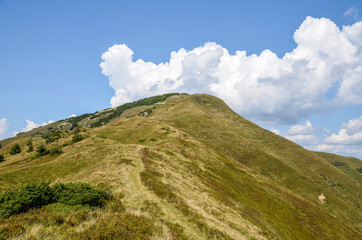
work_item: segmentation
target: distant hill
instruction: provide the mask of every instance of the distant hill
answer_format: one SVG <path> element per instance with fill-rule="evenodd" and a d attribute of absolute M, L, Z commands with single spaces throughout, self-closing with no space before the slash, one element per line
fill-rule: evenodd
<path fill-rule="evenodd" d="M 4 155 L 5 161 L 0 162 L 0 188 L 2 192 L 32 183 L 46 181 L 55 182 L 85 182 L 112 193 L 113 198 L 106 201 L 101 208 L 72 207 L 56 204 L 49 205 L 23 213 L 0 219 L 0 238 L 31 239 L 181 239 L 362 239 L 362 165 L 360 160 L 327 153 L 311 152 L 288 140 L 256 125 L 233 112 L 222 100 L 209 95 L 168 94 L 140 100 L 114 108 L 59 121 L 1 141 L 0 155 Z M 21 153 L 11 155 L 10 151 L 17 143 L 21 148 Z M 51 152 L 41 155 L 36 150 L 42 145 Z M 35 151 L 27 152 L 30 138 Z"/>

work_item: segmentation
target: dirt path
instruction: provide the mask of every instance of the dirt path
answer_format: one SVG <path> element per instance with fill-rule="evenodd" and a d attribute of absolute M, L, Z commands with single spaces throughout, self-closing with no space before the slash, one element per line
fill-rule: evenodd
<path fill-rule="evenodd" d="M 142 155 L 142 149 L 145 147 L 139 146 L 132 152 L 137 155 L 132 157 L 135 161 L 133 162 L 135 165 L 132 171 L 130 171 L 128 176 L 124 176 L 129 179 L 127 180 L 124 187 L 125 187 L 130 195 L 126 198 L 125 205 L 130 208 L 135 210 L 135 212 L 140 211 L 140 208 L 145 200 L 153 202 L 157 204 L 165 215 L 163 218 L 168 221 L 172 223 L 177 223 L 185 228 L 185 233 L 192 239 L 206 239 L 206 236 L 189 223 L 188 219 L 183 216 L 176 208 L 166 201 L 157 197 L 154 193 L 150 191 L 143 185 L 140 177 L 140 173 L 142 172 L 144 167 L 141 159 Z"/>

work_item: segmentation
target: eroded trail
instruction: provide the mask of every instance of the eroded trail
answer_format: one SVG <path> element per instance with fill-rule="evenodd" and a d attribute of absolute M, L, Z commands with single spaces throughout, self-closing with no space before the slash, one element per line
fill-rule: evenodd
<path fill-rule="evenodd" d="M 126 181 L 124 187 L 128 190 L 129 197 L 126 198 L 125 205 L 130 208 L 135 212 L 139 212 L 144 204 L 145 200 L 154 203 L 159 207 L 161 212 L 162 218 L 168 222 L 181 225 L 186 230 L 184 231 L 190 239 L 205 239 L 206 237 L 203 233 L 199 231 L 189 222 L 187 218 L 182 215 L 177 209 L 165 200 L 160 198 L 150 191 L 142 183 L 140 175 L 144 168 L 142 160 L 143 152 L 144 147 L 138 146 L 134 151 L 133 160 L 134 166 L 132 170 L 128 172 L 128 176 L 124 176 L 130 181 Z"/>

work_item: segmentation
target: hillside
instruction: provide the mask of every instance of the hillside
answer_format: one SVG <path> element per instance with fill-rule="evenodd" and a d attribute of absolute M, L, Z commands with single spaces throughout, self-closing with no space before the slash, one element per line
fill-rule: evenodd
<path fill-rule="evenodd" d="M 114 197 L 99 208 L 88 208 L 72 209 L 47 206 L 9 217 L 0 219 L 0 238 L 27 239 L 39 238 L 46 239 L 111 239 L 115 237 L 129 239 L 218 239 L 362 239 L 362 190 L 361 173 L 356 170 L 362 168 L 360 160 L 331 154 L 311 152 L 290 141 L 261 128 L 236 114 L 220 99 L 207 95 L 169 94 L 141 100 L 118 107 L 59 121 L 0 142 L 5 161 L 0 163 L 0 191 L 5 191 L 29 183 L 46 181 L 57 182 L 86 182 L 98 188 L 110 191 Z M 36 156 L 35 150 L 27 153 L 27 144 L 31 138 L 35 149 L 43 144 L 48 149 L 60 149 L 59 154 Z M 22 149 L 21 153 L 10 155 L 10 149 L 17 143 Z"/>

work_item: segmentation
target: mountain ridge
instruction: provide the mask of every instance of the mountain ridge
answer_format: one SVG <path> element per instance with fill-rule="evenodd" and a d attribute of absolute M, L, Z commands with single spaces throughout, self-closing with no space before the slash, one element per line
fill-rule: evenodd
<path fill-rule="evenodd" d="M 112 115 L 111 109 L 97 112 L 77 119 L 75 129 L 68 119 L 20 135 L 14 138 L 1 141 L 3 147 L 0 151 L 8 160 L 0 164 L 1 191 L 28 182 L 44 180 L 61 181 L 83 180 L 108 188 L 114 193 L 124 195 L 115 199 L 124 203 L 127 213 L 135 213 L 151 217 L 154 224 L 163 230 L 157 231 L 150 237 L 156 239 L 334 239 L 359 239 L 361 235 L 361 180 L 352 170 L 359 167 L 357 162 L 344 160 L 345 166 L 353 166 L 343 171 L 331 163 L 342 162 L 342 157 L 337 155 L 338 161 L 322 154 L 309 151 L 288 140 L 259 127 L 235 113 L 221 100 L 209 95 L 199 94 L 192 95 L 172 94 L 162 100 L 126 109 L 106 123 L 92 128 L 91 124 Z M 32 136 L 34 145 L 41 145 L 45 138 L 41 137 L 63 123 L 62 136 L 46 146 L 62 146 L 63 154 L 55 157 L 47 156 L 31 159 L 32 153 L 23 152 L 19 155 L 10 156 L 6 153 L 16 141 L 24 148 L 28 139 Z M 86 139 L 75 143 L 70 143 L 75 130 L 81 126 L 80 134 Z M 111 211 L 106 207 L 103 211 Z"/>

